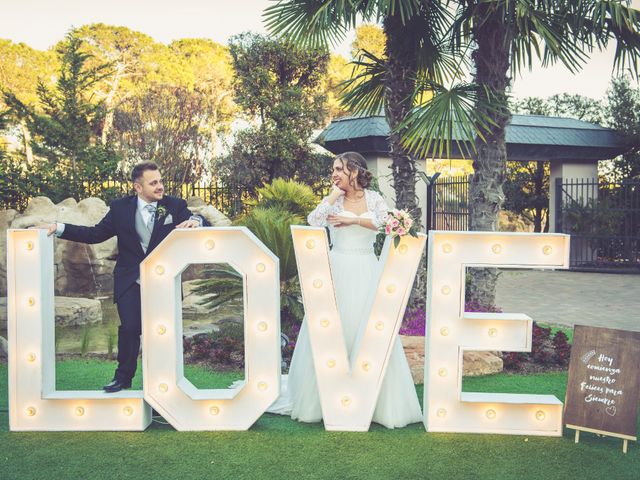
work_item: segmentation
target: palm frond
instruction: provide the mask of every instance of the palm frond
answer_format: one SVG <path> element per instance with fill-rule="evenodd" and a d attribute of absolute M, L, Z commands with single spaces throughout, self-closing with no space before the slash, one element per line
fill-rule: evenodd
<path fill-rule="evenodd" d="M 242 300 L 243 296 L 243 278 L 241 274 L 228 264 L 213 264 L 206 268 L 204 273 L 207 278 L 196 281 L 193 293 L 204 298 L 199 302 L 202 305 L 213 309 L 227 302 L 235 300 Z"/>
<path fill-rule="evenodd" d="M 354 66 L 351 78 L 341 83 L 342 93 L 340 99 L 341 105 L 351 112 L 367 115 L 379 115 L 383 108 L 385 95 L 384 86 L 384 79 L 386 71 L 386 63 L 384 59 L 379 58 L 370 52 L 361 49 L 359 59 L 350 63 Z"/>
<path fill-rule="evenodd" d="M 267 208 L 276 207 L 289 212 L 300 217 L 305 218 L 310 213 L 320 200 L 309 186 L 291 179 L 276 178 L 270 184 L 265 184 L 256 190 L 257 196 L 257 200 L 249 200 L 246 204 Z"/>
<path fill-rule="evenodd" d="M 526 67 L 531 69 L 533 57 L 543 60 L 543 66 L 557 62 L 563 63 L 568 70 L 574 73 L 581 69 L 588 59 L 584 44 L 572 35 L 569 22 L 570 12 L 560 4 L 556 5 L 534 2 L 527 0 L 516 0 L 514 40 L 511 45 L 512 65 L 512 72 L 517 72 Z"/>
<path fill-rule="evenodd" d="M 272 34 L 283 37 L 295 44 L 303 47 L 318 48 L 325 48 L 330 45 L 337 45 L 343 40 L 347 31 L 355 26 L 358 12 L 356 8 L 360 2 L 356 2 L 348 0 L 275 0 L 275 4 L 266 8 L 263 14 L 264 22 L 268 31 Z"/>
<path fill-rule="evenodd" d="M 397 130 L 403 133 L 402 142 L 412 155 L 422 158 L 451 158 L 452 146 L 454 142 L 463 157 L 470 156 L 475 150 L 476 137 L 484 141 L 484 134 L 490 130 L 492 125 L 496 125 L 489 114 L 496 110 L 495 102 L 491 102 L 492 95 L 488 92 L 480 97 L 477 85 L 469 83 L 457 83 L 449 87 L 424 79 L 418 86 L 418 98 L 428 98 L 412 109 Z"/>
<path fill-rule="evenodd" d="M 304 220 L 300 217 L 277 207 L 270 207 L 268 208 L 258 207 L 253 209 L 250 213 L 241 219 L 239 223 L 247 227 L 279 258 L 280 264 L 280 280 L 285 281 L 295 276 L 297 272 L 293 247 L 290 231 L 290 225 L 304 224 Z"/>

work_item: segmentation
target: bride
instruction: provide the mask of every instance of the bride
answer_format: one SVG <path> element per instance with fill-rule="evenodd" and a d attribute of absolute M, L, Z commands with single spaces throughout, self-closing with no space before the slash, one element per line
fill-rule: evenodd
<path fill-rule="evenodd" d="M 348 352 L 351 356 L 360 327 L 367 319 L 377 285 L 380 269 L 373 247 L 378 228 L 384 224 L 388 209 L 384 199 L 376 192 L 368 189 L 373 175 L 368 171 L 365 159 L 359 153 L 347 152 L 335 157 L 332 173 L 333 190 L 315 209 L 308 217 L 309 225 L 329 227 L 332 246 L 330 253 L 330 263 L 336 298 Z M 288 376 L 282 378 L 282 394 L 267 411 L 286 415 L 303 422 L 318 422 L 323 419 L 307 324 L 303 321 L 294 352 Z M 396 337 L 373 416 L 373 421 L 389 428 L 398 428 L 422 420 L 421 411 L 410 371 L 400 339 Z"/>

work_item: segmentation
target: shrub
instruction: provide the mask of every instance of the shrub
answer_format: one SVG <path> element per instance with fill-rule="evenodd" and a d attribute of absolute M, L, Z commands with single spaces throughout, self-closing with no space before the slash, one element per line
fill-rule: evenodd
<path fill-rule="evenodd" d="M 274 207 L 288 212 L 304 219 L 313 209 L 320 200 L 308 185 L 292 180 L 286 180 L 282 178 L 276 178 L 270 184 L 266 184 L 262 187 L 257 189 L 258 201 L 250 201 L 249 204 L 263 208 L 269 208 Z"/>
<path fill-rule="evenodd" d="M 562 331 L 557 331 L 553 339 L 553 343 L 555 354 L 555 360 L 558 365 L 563 366 L 567 366 L 569 362 L 571 351 L 571 345 L 569 344 L 567 335 Z"/>
<path fill-rule="evenodd" d="M 566 367 L 569 361 L 571 346 L 568 342 L 568 338 L 564 332 L 558 330 L 552 337 L 551 332 L 551 328 L 541 326 L 534 322 L 532 333 L 532 348 L 531 352 L 507 352 L 503 354 L 503 363 L 506 370 L 520 371 L 526 369 L 539 370 L 542 366 L 543 368 L 556 367 Z"/>
<path fill-rule="evenodd" d="M 183 338 L 183 351 L 189 361 L 196 362 L 202 362 L 212 366 L 221 367 L 244 368 L 244 336 L 243 325 L 235 322 L 228 321 L 220 324 L 220 329 L 216 332 L 197 334 L 190 338 Z"/>

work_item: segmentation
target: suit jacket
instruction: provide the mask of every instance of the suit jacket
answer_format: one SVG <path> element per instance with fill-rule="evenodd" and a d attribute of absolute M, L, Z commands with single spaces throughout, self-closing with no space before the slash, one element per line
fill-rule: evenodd
<path fill-rule="evenodd" d="M 139 265 L 150 252 L 179 224 L 193 216 L 185 201 L 176 197 L 165 196 L 158 202 L 158 206 L 163 205 L 168 213 L 156 219 L 146 254 L 143 250 L 135 226 L 135 215 L 137 207 L 137 196 L 133 195 L 115 200 L 111 203 L 109 212 L 105 216 L 98 224 L 92 227 L 65 224 L 65 229 L 60 238 L 73 241 L 90 244 L 101 243 L 112 237 L 117 236 L 118 255 L 114 271 L 114 302 L 117 302 L 121 295 L 134 285 L 139 277 Z M 172 221 L 164 225 L 169 213 L 172 217 Z M 203 226 L 209 225 L 205 219 L 201 217 Z"/>

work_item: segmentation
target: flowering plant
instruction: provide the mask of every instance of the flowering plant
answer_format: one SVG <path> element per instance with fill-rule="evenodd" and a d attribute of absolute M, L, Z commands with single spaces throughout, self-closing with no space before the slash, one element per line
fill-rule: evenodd
<path fill-rule="evenodd" d="M 393 238 L 394 249 L 398 247 L 402 237 L 408 234 L 417 238 L 417 229 L 411 216 L 406 210 L 402 210 L 394 209 L 395 210 L 389 211 L 384 225 L 379 228 L 379 232 L 376 237 L 376 241 L 374 248 L 377 256 L 380 255 L 385 238 L 388 234 Z"/>
<path fill-rule="evenodd" d="M 165 206 L 163 205 L 158 205 L 156 211 L 156 218 L 158 218 L 158 219 L 163 217 L 166 216 L 167 212 L 167 210 Z"/>

